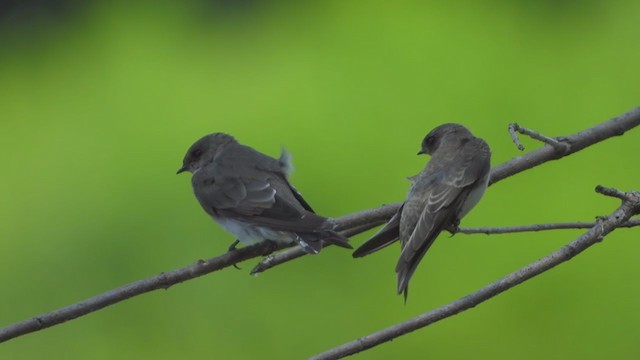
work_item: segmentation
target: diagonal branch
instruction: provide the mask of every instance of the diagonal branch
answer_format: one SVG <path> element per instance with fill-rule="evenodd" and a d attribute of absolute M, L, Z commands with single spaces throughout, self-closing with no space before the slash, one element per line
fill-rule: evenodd
<path fill-rule="evenodd" d="M 0 329 L 0 343 L 22 335 L 38 331 L 90 313 L 139 295 L 156 290 L 167 289 L 173 285 L 220 270 L 246 260 L 260 256 L 264 256 L 287 245 L 275 245 L 269 241 L 250 246 L 241 248 L 207 260 L 199 260 L 194 264 L 178 269 L 161 273 L 155 276 L 137 281 L 86 299 L 75 304 L 16 323 Z M 352 236 L 384 223 L 394 213 L 393 206 L 383 206 L 381 207 L 354 213 L 334 220 L 338 229 L 348 236 Z"/>
<path fill-rule="evenodd" d="M 273 253 L 267 256 L 251 270 L 250 275 L 256 275 L 272 267 L 292 260 L 301 257 L 307 253 L 299 246 L 294 246 L 290 248 L 277 253 Z M 349 228 L 342 226 L 340 227 L 347 230 L 340 231 L 341 234 L 348 238 L 359 234 L 385 223 L 391 215 L 389 215 L 385 212 L 381 212 L 379 215 L 385 217 L 369 220 L 368 222 Z M 385 209 L 393 209 L 392 207 L 388 207 Z M 351 216 L 360 213 L 356 213 L 348 216 Z M 331 246 L 328 244 L 323 247 Z"/>
<path fill-rule="evenodd" d="M 263 242 L 248 247 L 242 248 L 208 260 L 201 260 L 191 265 L 179 269 L 161 273 L 149 278 L 137 281 L 84 300 L 72 305 L 13 324 L 0 330 L 0 343 L 22 335 L 41 330 L 90 313 L 138 295 L 160 289 L 167 289 L 171 286 L 233 265 L 237 262 L 252 258 L 259 254 L 266 254 L 272 251 L 273 243 Z"/>
<path fill-rule="evenodd" d="M 612 214 L 596 223 L 591 229 L 578 238 L 554 252 L 486 286 L 475 292 L 455 301 L 403 322 L 337 347 L 312 357 L 314 360 L 337 359 L 363 351 L 418 329 L 422 328 L 476 306 L 481 303 L 568 260 L 600 241 L 608 234 L 629 220 L 631 216 L 640 213 L 640 192 L 633 191 L 625 193 L 625 200 Z M 606 194 L 617 190 L 598 187 L 596 191 Z"/>
<path fill-rule="evenodd" d="M 568 136 L 553 139 L 556 145 L 547 145 L 537 150 L 510 160 L 493 168 L 491 172 L 490 185 L 516 174 L 551 160 L 555 160 L 572 154 L 589 146 L 612 137 L 621 135 L 640 124 L 640 106 L 628 112 L 596 126 Z M 300 257 L 307 255 L 298 245 L 274 255 L 262 261 L 250 273 L 256 274 Z M 521 131 L 529 135 L 535 133 L 535 139 L 552 139 L 543 135 L 521 127 L 516 124 L 510 124 L 509 130 L 515 142 L 521 146 L 514 131 Z M 387 205 L 391 211 L 389 217 L 398 209 L 400 203 Z M 380 211 L 384 206 L 377 209 Z"/>
<path fill-rule="evenodd" d="M 41 330 L 90 313 L 135 296 L 159 289 L 165 289 L 175 284 L 225 268 L 239 262 L 265 255 L 274 249 L 267 243 L 262 243 L 232 251 L 217 257 L 135 282 L 87 299 L 75 304 L 16 323 L 0 329 L 0 343 L 22 335 Z M 620 135 L 640 124 L 640 108 L 636 108 L 628 112 L 594 127 L 558 140 L 569 144 L 568 152 L 560 151 L 549 145 L 527 154 L 510 160 L 492 169 L 491 184 L 550 160 L 557 159 L 614 136 Z M 348 231 L 353 235 L 373 224 L 388 220 L 399 209 L 400 203 L 396 203 L 369 210 L 366 210 L 335 219 L 337 230 Z M 293 251 L 295 247 L 288 250 Z"/>
<path fill-rule="evenodd" d="M 566 150 L 554 147 L 546 144 L 541 148 L 534 151 L 510 160 L 493 168 L 491 174 L 490 185 L 503 179 L 551 160 L 555 160 L 572 154 L 590 146 L 614 136 L 621 136 L 627 131 L 639 125 L 640 125 L 640 106 L 636 108 L 621 115 L 593 127 L 565 137 L 557 137 L 558 141 L 565 143 L 570 147 Z"/>

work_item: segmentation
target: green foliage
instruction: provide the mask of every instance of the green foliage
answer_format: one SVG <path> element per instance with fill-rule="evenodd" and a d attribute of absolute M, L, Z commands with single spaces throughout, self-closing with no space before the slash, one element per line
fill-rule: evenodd
<path fill-rule="evenodd" d="M 492 146 L 494 166 L 519 154 L 505 130 L 513 120 L 550 136 L 563 135 L 587 128 L 639 105 L 638 2 L 416 2 L 411 4 L 333 1 L 310 4 L 279 2 L 235 8 L 155 5 L 97 4 L 37 34 L 5 33 L 0 58 L 0 236 L 1 326 L 64 306 L 131 281 L 222 253 L 234 239 L 209 220 L 192 195 L 188 176 L 174 176 L 188 145 L 204 134 L 221 130 L 270 155 L 278 155 L 281 144 L 294 154 L 293 181 L 319 213 L 333 217 L 403 199 L 409 183 L 404 178 L 420 171 L 427 158 L 414 156 L 425 133 L 442 122 L 461 122 Z M 198 357 L 299 359 L 395 323 L 458 298 L 562 246 L 582 231 L 560 231 L 517 235 L 440 237 L 416 272 L 407 306 L 395 292 L 395 248 L 355 261 L 346 250 L 332 248 L 250 278 L 253 261 L 160 292 L 145 295 L 62 325 L 0 345 L 1 359 L 90 359 L 194 358 Z M 361 359 L 419 358 L 566 359 L 635 358 L 639 357 L 637 299 L 640 295 L 637 229 L 623 229 L 575 259 L 468 312 L 360 355 Z M 619 204 L 592 192 L 597 183 L 626 190 L 638 187 L 639 129 L 556 162 L 549 163 L 492 186 L 461 226 L 493 226 L 586 220 L 609 213 Z M 541 145 L 524 137 L 528 151 Z M 354 239 L 356 245 L 367 239 L 364 234 Z"/>

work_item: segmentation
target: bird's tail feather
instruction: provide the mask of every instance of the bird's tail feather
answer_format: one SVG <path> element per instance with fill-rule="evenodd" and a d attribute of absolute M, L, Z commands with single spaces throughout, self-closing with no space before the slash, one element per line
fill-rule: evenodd
<path fill-rule="evenodd" d="M 348 240 L 349 239 L 344 236 L 332 230 L 328 230 L 330 231 L 325 231 L 323 234 L 323 241 L 343 248 L 349 249 L 353 249 L 353 247 L 349 244 Z"/>
<path fill-rule="evenodd" d="M 332 230 L 322 230 L 324 231 L 309 233 L 295 233 L 294 241 L 300 245 L 308 254 L 318 254 L 326 243 L 332 244 L 343 248 L 352 249 L 352 247 L 348 242 L 347 238 Z"/>
<path fill-rule="evenodd" d="M 400 215 L 402 210 L 402 206 L 398 211 L 389 221 L 385 226 L 356 250 L 352 255 L 355 258 L 366 256 L 379 250 L 397 241 L 399 237 L 399 231 Z"/>
<path fill-rule="evenodd" d="M 397 293 L 399 294 L 404 293 L 405 303 L 406 303 L 408 295 L 408 288 L 409 282 L 413 275 L 417 267 L 421 260 L 440 232 L 439 231 L 433 235 L 430 240 L 426 242 L 422 250 L 415 254 L 413 260 L 408 264 L 404 264 L 399 261 L 396 267 L 397 277 Z"/>

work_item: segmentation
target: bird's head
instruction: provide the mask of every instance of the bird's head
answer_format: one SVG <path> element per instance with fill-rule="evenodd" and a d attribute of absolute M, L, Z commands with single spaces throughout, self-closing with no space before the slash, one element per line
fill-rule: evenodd
<path fill-rule="evenodd" d="M 194 173 L 209 163 L 211 163 L 216 155 L 227 145 L 233 143 L 237 143 L 237 141 L 230 135 L 222 133 L 214 133 L 205 136 L 194 143 L 188 150 L 183 160 L 183 165 L 177 172 L 177 174 L 187 171 Z"/>
<path fill-rule="evenodd" d="M 471 135 L 468 129 L 463 126 L 459 124 L 453 123 L 446 123 L 435 128 L 428 133 L 423 140 L 421 145 L 421 149 L 418 153 L 418 155 L 425 154 L 431 155 L 436 152 L 436 151 L 449 135 L 458 134 Z"/>

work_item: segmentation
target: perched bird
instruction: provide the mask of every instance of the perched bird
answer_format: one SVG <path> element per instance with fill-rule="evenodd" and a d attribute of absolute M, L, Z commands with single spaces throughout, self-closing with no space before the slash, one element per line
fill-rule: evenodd
<path fill-rule="evenodd" d="M 427 134 L 422 142 L 419 154 L 430 154 L 431 158 L 427 165 L 418 175 L 408 178 L 412 184 L 405 201 L 398 211 L 383 228 L 354 252 L 353 257 L 362 257 L 384 248 L 399 239 L 401 246 L 401 254 L 395 269 L 397 274 L 397 293 L 404 293 L 406 301 L 409 281 L 421 260 L 442 230 L 456 231 L 460 221 L 478 202 L 488 186 L 491 154 L 489 146 L 481 139 L 473 136 L 471 132 L 462 125 L 449 123 L 437 127 Z"/>
<path fill-rule="evenodd" d="M 289 182 L 288 177 L 292 167 L 289 153 L 283 150 L 279 161 L 259 152 L 250 147 L 239 144 L 232 136 L 222 133 L 214 133 L 203 137 L 191 146 L 184 157 L 183 164 L 177 173 L 188 171 L 192 173 L 192 183 L 195 196 L 205 211 L 221 226 L 238 238 L 229 249 L 234 249 L 238 242 L 248 245 L 267 240 L 283 243 L 298 243 L 308 253 L 317 254 L 325 241 L 346 248 L 351 248 L 346 238 L 335 232 L 333 222 L 326 218 L 315 214 L 313 210 L 300 194 Z"/>

